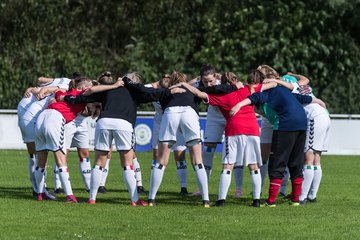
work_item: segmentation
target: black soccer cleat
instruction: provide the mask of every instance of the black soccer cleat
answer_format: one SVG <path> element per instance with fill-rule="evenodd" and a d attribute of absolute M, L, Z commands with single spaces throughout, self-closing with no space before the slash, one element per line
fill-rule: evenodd
<path fill-rule="evenodd" d="M 99 193 L 105 194 L 107 191 L 105 187 L 106 186 L 99 186 L 98 190 L 98 194 Z"/>
<path fill-rule="evenodd" d="M 260 200 L 258 199 L 254 199 L 252 205 L 250 206 L 255 207 L 260 207 Z"/>
<path fill-rule="evenodd" d="M 218 207 L 225 207 L 225 199 L 219 199 L 221 200 L 217 200 L 215 203 L 215 206 Z"/>
<path fill-rule="evenodd" d="M 187 196 L 189 194 L 186 187 L 181 187 L 180 195 L 185 196 Z"/>
<path fill-rule="evenodd" d="M 64 194 L 64 192 L 65 194 L 64 189 L 62 189 L 61 187 L 54 190 L 55 195 L 56 194 Z"/>
<path fill-rule="evenodd" d="M 139 194 L 146 194 L 146 192 L 143 186 L 137 186 L 138 195 Z"/>

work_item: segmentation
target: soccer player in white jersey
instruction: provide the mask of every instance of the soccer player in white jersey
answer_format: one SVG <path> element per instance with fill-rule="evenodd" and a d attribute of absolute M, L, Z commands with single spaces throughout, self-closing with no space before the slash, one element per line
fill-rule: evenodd
<path fill-rule="evenodd" d="M 162 107 L 164 111 L 160 126 L 159 141 L 159 156 L 156 164 L 152 169 L 150 183 L 149 197 L 148 201 L 150 206 L 154 205 L 156 195 L 162 181 L 165 169 L 168 163 L 169 159 L 171 145 L 177 140 L 176 136 L 179 130 L 183 134 L 186 144 L 189 149 L 190 156 L 197 180 L 198 186 L 202 194 L 203 206 L 206 207 L 210 207 L 206 172 L 202 162 L 201 149 L 201 141 L 199 119 L 197 112 L 197 107 L 199 100 L 190 91 L 185 91 L 185 92 L 173 95 L 169 98 L 160 101 Z M 180 82 L 186 82 L 186 75 L 178 72 L 173 72 L 170 77 L 170 85 L 174 85 Z"/>
<path fill-rule="evenodd" d="M 327 151 L 329 137 L 330 123 L 330 119 L 328 111 L 324 108 L 317 104 L 309 103 L 311 104 L 304 104 L 304 108 L 307 116 L 308 124 L 306 135 L 306 139 L 304 151 L 305 155 L 303 174 L 304 175 L 303 180 L 301 193 L 299 199 L 300 204 L 304 204 L 308 202 L 315 202 L 322 177 L 321 160 L 321 156 L 322 152 Z M 282 77 L 286 82 L 290 83 L 290 86 L 284 82 L 278 81 L 278 83 L 288 87 L 295 93 L 314 96 L 310 87 L 306 85 L 299 85 L 299 78 L 307 78 L 301 75 L 288 74 Z"/>
<path fill-rule="evenodd" d="M 204 137 L 204 147 L 202 153 L 203 160 L 209 183 L 213 164 L 213 160 L 217 145 L 217 144 L 223 142 L 224 130 L 226 123 L 226 121 L 223 115 L 217 106 L 208 105 L 208 107 L 205 130 Z M 200 70 L 200 81 L 205 87 L 209 87 L 221 84 L 220 75 L 216 73 L 215 69 L 210 65 L 204 64 Z M 234 177 L 236 185 L 235 198 L 240 198 L 243 194 L 242 188 L 243 186 L 243 181 L 244 167 L 241 165 L 234 165 Z M 197 191 L 192 194 L 195 195 L 199 195 L 199 191 Z"/>
<path fill-rule="evenodd" d="M 79 168 L 86 190 L 89 191 L 90 185 L 91 165 L 89 155 L 89 135 L 87 125 L 87 116 L 80 114 L 72 121 L 65 125 L 65 134 L 67 153 L 71 147 L 76 147 L 77 149 L 79 160 Z"/>
<path fill-rule="evenodd" d="M 34 191 L 37 192 L 35 178 L 34 174 L 36 162 L 35 135 L 35 130 L 34 128 L 37 118 L 41 111 L 47 107 L 49 98 L 48 94 L 44 94 L 55 90 L 61 88 L 67 89 L 70 81 L 70 79 L 64 78 L 58 78 L 52 79 L 41 77 L 38 80 L 38 82 L 43 82 L 40 87 L 36 89 L 37 96 L 32 96 L 30 101 L 26 100 L 21 101 L 18 106 L 19 113 L 18 117 L 19 117 L 18 123 L 21 131 L 24 143 L 26 143 L 28 149 L 29 155 L 29 162 L 28 166 L 29 170 L 30 178 L 32 182 Z M 48 194 L 46 188 L 44 192 L 48 198 L 54 198 Z M 35 101 L 37 97 L 38 101 Z"/>
<path fill-rule="evenodd" d="M 188 173 L 186 161 L 185 156 L 185 152 L 186 148 L 184 139 L 182 135 L 179 131 L 176 138 L 177 139 L 176 143 L 170 148 L 173 152 L 177 170 L 177 175 L 180 185 L 180 194 L 184 196 L 188 194 L 187 187 L 187 181 Z M 153 166 L 155 166 L 158 158 L 159 131 L 163 112 L 162 108 L 159 102 L 152 102 L 155 112 L 154 116 L 152 136 L 153 161 Z M 165 74 L 160 81 L 153 83 L 145 85 L 146 87 L 163 88 L 168 88 L 170 81 L 170 75 Z"/>
<path fill-rule="evenodd" d="M 82 104 L 71 105 L 63 102 L 59 102 L 60 98 L 67 95 L 80 95 L 86 88 L 91 87 L 92 83 L 91 80 L 85 77 L 79 77 L 73 80 L 69 91 L 65 92 L 59 90 L 55 94 L 54 98 L 50 99 L 51 104 L 47 107 L 47 109 L 40 113 L 36 122 L 35 129 L 36 136 L 35 143 L 38 156 L 38 162 L 35 171 L 35 175 L 38 192 L 38 201 L 42 201 L 45 197 L 43 193 L 44 189 L 45 172 L 47 161 L 48 151 L 52 151 L 54 153 L 55 161 L 59 169 L 59 175 L 62 186 L 63 185 L 66 196 L 66 203 L 77 203 L 77 199 L 74 196 L 69 178 L 66 156 L 66 137 L 64 133 L 65 129 L 65 124 L 70 122 L 75 119 L 77 115 L 83 111 L 86 105 Z"/>

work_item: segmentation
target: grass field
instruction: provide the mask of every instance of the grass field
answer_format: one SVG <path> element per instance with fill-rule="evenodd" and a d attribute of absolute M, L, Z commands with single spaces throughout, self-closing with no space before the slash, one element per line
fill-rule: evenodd
<path fill-rule="evenodd" d="M 107 184 L 108 193 L 98 196 L 97 205 L 79 204 L 64 204 L 65 195 L 60 195 L 59 201 L 48 201 L 38 202 L 33 199 L 27 174 L 27 156 L 25 151 L 14 151 L 0 150 L 0 239 L 360 239 L 360 217 L 359 170 L 360 156 L 323 156 L 323 178 L 318 197 L 318 203 L 293 208 L 280 198 L 277 208 L 255 208 L 249 207 L 252 201 L 249 194 L 251 190 L 248 172 L 246 169 L 244 189 L 246 195 L 239 200 L 233 198 L 234 184 L 231 185 L 226 208 L 202 208 L 200 197 L 183 197 L 179 196 L 179 185 L 177 180 L 175 166 L 173 162 L 166 169 L 164 179 L 157 196 L 157 206 L 153 208 L 147 207 L 131 207 L 119 164 L 119 160 L 114 155 L 110 165 L 110 172 Z M 69 156 L 69 166 L 72 185 L 75 194 L 82 203 L 86 202 L 88 195 L 84 190 L 77 164 L 76 155 L 73 151 Z M 220 164 L 220 155 L 215 155 L 215 166 L 209 188 L 210 198 L 213 203 L 217 198 Z M 138 153 L 143 173 L 144 185 L 148 191 L 150 173 L 151 153 Z M 196 190 L 194 172 L 189 167 L 189 179 L 188 190 Z M 47 181 L 49 187 L 53 187 L 52 168 L 53 159 L 50 157 Z M 264 185 L 267 190 L 268 180 Z M 147 200 L 147 195 L 141 197 Z M 264 193 L 263 198 L 268 194 Z"/>

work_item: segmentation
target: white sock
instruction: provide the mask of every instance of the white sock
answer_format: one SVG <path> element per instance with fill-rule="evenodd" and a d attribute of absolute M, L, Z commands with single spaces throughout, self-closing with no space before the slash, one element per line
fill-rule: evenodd
<path fill-rule="evenodd" d="M 187 161 L 183 160 L 181 161 L 176 161 L 177 175 L 180 185 L 181 188 L 186 187 L 187 187 L 187 180 L 188 172 L 186 162 Z"/>
<path fill-rule="evenodd" d="M 314 176 L 310 191 L 309 195 L 308 196 L 309 199 L 315 199 L 317 195 L 318 190 L 319 188 L 322 176 L 322 170 L 321 165 L 318 165 L 314 166 Z"/>
<path fill-rule="evenodd" d="M 205 168 L 207 177 L 207 181 L 209 182 L 210 177 L 212 169 L 213 164 L 213 160 L 216 148 L 211 148 L 213 147 L 206 146 L 202 153 L 203 164 Z"/>
<path fill-rule="evenodd" d="M 221 171 L 219 185 L 219 193 L 218 200 L 226 199 L 229 187 L 231 183 L 231 170 L 225 170 L 225 169 Z"/>
<path fill-rule="evenodd" d="M 62 186 L 59 175 L 59 169 L 57 165 L 56 164 L 55 162 L 54 164 L 54 188 L 55 190 L 62 187 Z"/>
<path fill-rule="evenodd" d="M 198 187 L 199 189 L 202 194 L 202 199 L 205 201 L 209 201 L 208 184 L 208 180 L 205 169 L 203 164 L 202 163 L 200 164 L 194 165 L 194 168 L 196 176 Z"/>
<path fill-rule="evenodd" d="M 136 157 L 134 160 L 133 158 L 133 164 L 135 173 L 136 183 L 137 186 L 143 186 L 142 181 L 142 177 L 140 165 Z"/>
<path fill-rule="evenodd" d="M 252 184 L 253 199 L 260 199 L 261 189 L 261 176 L 260 169 L 257 170 L 251 171 L 250 170 L 251 186 Z"/>
<path fill-rule="evenodd" d="M 133 169 L 133 166 L 129 165 L 131 166 L 125 166 L 123 172 L 123 177 L 130 195 L 130 199 L 135 202 L 139 201 L 138 200 L 138 195 L 137 188 L 136 184 L 135 173 Z"/>
<path fill-rule="evenodd" d="M 36 158 L 36 154 L 29 154 L 28 165 L 28 170 L 29 176 L 32 186 L 33 190 L 36 192 L 37 192 L 37 188 L 35 176 L 35 168 L 37 163 Z"/>
<path fill-rule="evenodd" d="M 102 177 L 104 173 L 104 168 L 101 167 L 97 165 L 96 164 L 92 170 L 91 175 L 90 186 L 90 190 L 89 199 L 92 200 L 96 200 L 97 192 L 98 194 L 98 189 L 100 185 Z"/>
<path fill-rule="evenodd" d="M 105 167 L 103 168 L 103 172 L 101 181 L 99 186 L 105 186 L 107 177 L 108 177 L 109 167 L 109 165 L 110 159 L 107 159 Z"/>
<path fill-rule="evenodd" d="M 162 182 L 163 177 L 165 168 L 166 167 L 158 163 L 156 163 L 154 167 L 152 167 L 150 182 L 150 186 L 148 199 L 150 199 L 154 200 L 158 190 Z"/>
<path fill-rule="evenodd" d="M 88 158 L 82 158 L 80 159 L 79 160 L 79 169 L 84 183 L 87 191 L 88 190 L 90 189 L 91 168 L 90 159 Z"/>
<path fill-rule="evenodd" d="M 34 176 L 35 176 L 36 184 L 36 188 L 38 191 L 38 193 L 42 193 L 44 192 L 45 178 L 45 169 L 37 166 L 35 169 Z"/>
<path fill-rule="evenodd" d="M 237 190 L 241 190 L 242 192 L 243 187 L 244 171 L 244 166 L 238 165 L 236 166 L 234 166 L 234 177 L 236 188 Z"/>
<path fill-rule="evenodd" d="M 305 165 L 303 171 L 303 179 L 301 193 L 299 197 L 299 200 L 302 201 L 306 198 L 309 192 L 311 185 L 313 181 L 314 175 L 314 170 L 312 165 Z"/>
<path fill-rule="evenodd" d="M 61 183 L 64 188 L 64 193 L 65 191 L 66 196 L 73 195 L 72 187 L 71 186 L 69 174 L 67 165 L 63 167 L 59 167 L 59 176 Z"/>
<path fill-rule="evenodd" d="M 286 191 L 290 175 L 289 170 L 290 169 L 286 168 L 285 173 L 285 175 L 281 184 L 280 190 L 280 194 L 281 193 L 284 195 L 286 195 Z"/>
<path fill-rule="evenodd" d="M 262 188 L 266 179 L 266 177 L 268 173 L 268 161 L 266 161 L 266 163 L 261 166 L 260 165 L 261 180 L 261 186 Z"/>

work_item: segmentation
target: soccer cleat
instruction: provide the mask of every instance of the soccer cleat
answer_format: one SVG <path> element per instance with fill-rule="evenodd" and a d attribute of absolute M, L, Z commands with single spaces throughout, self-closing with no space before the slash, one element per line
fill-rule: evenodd
<path fill-rule="evenodd" d="M 137 187 L 138 194 L 145 194 L 146 193 L 144 187 L 142 186 L 137 186 Z"/>
<path fill-rule="evenodd" d="M 64 192 L 65 191 L 61 188 L 56 188 L 58 189 L 55 189 L 54 193 L 57 194 L 63 194 Z"/>
<path fill-rule="evenodd" d="M 186 187 L 181 187 L 180 195 L 185 196 L 187 196 L 189 194 Z"/>
<path fill-rule="evenodd" d="M 243 192 L 239 189 L 236 189 L 234 196 L 234 198 L 238 198 L 237 199 L 242 197 L 243 196 Z"/>
<path fill-rule="evenodd" d="M 216 207 L 225 207 L 225 199 L 220 199 L 216 201 L 215 204 Z"/>
<path fill-rule="evenodd" d="M 33 197 L 37 197 L 38 195 L 38 193 L 34 190 L 32 190 L 32 195 Z"/>
<path fill-rule="evenodd" d="M 52 194 L 45 188 L 44 191 L 44 193 L 47 199 L 50 200 L 56 200 L 56 197 Z"/>
<path fill-rule="evenodd" d="M 210 208 L 210 202 L 208 200 L 204 200 L 203 202 L 203 206 L 206 208 Z"/>
<path fill-rule="evenodd" d="M 66 197 L 66 203 L 70 203 L 68 204 L 74 203 L 78 203 L 78 201 L 74 195 L 69 195 L 67 196 Z"/>
<path fill-rule="evenodd" d="M 289 205 L 295 207 L 300 206 L 300 203 L 298 202 L 289 201 Z"/>
<path fill-rule="evenodd" d="M 48 200 L 56 200 L 56 198 L 50 194 L 45 194 L 45 192 L 41 193 L 40 192 L 37 196 L 37 200 L 39 201 Z"/>
<path fill-rule="evenodd" d="M 105 194 L 107 191 L 105 187 L 106 186 L 99 186 L 98 190 L 98 194 L 99 193 Z"/>
<path fill-rule="evenodd" d="M 307 198 L 308 202 L 312 203 L 316 203 L 317 201 L 317 199 L 315 198 L 313 199 Z"/>
<path fill-rule="evenodd" d="M 275 202 L 271 203 L 268 203 L 266 200 L 265 203 L 259 206 L 262 207 L 270 207 L 271 208 L 276 207 L 276 206 Z"/>
<path fill-rule="evenodd" d="M 198 190 L 194 192 L 193 191 L 192 196 L 201 196 L 201 192 L 202 191 Z"/>
<path fill-rule="evenodd" d="M 87 204 L 94 205 L 96 204 L 96 200 L 90 199 L 87 201 Z"/>
<path fill-rule="evenodd" d="M 134 206 L 146 206 L 150 205 L 146 202 L 140 199 L 139 198 L 137 202 L 133 201 L 131 201 L 131 205 Z"/>
<path fill-rule="evenodd" d="M 241 198 L 243 195 L 243 193 L 241 189 L 236 189 L 234 196 L 234 198 Z"/>
<path fill-rule="evenodd" d="M 299 200 L 299 204 L 302 205 L 303 205 L 307 204 L 308 200 L 306 197 L 304 200 Z"/>
<path fill-rule="evenodd" d="M 254 199 L 252 205 L 250 206 L 255 207 L 260 207 L 260 200 L 258 199 Z"/>
<path fill-rule="evenodd" d="M 155 205 L 155 200 L 153 199 L 148 199 L 148 206 L 150 207 L 154 207 Z"/>

